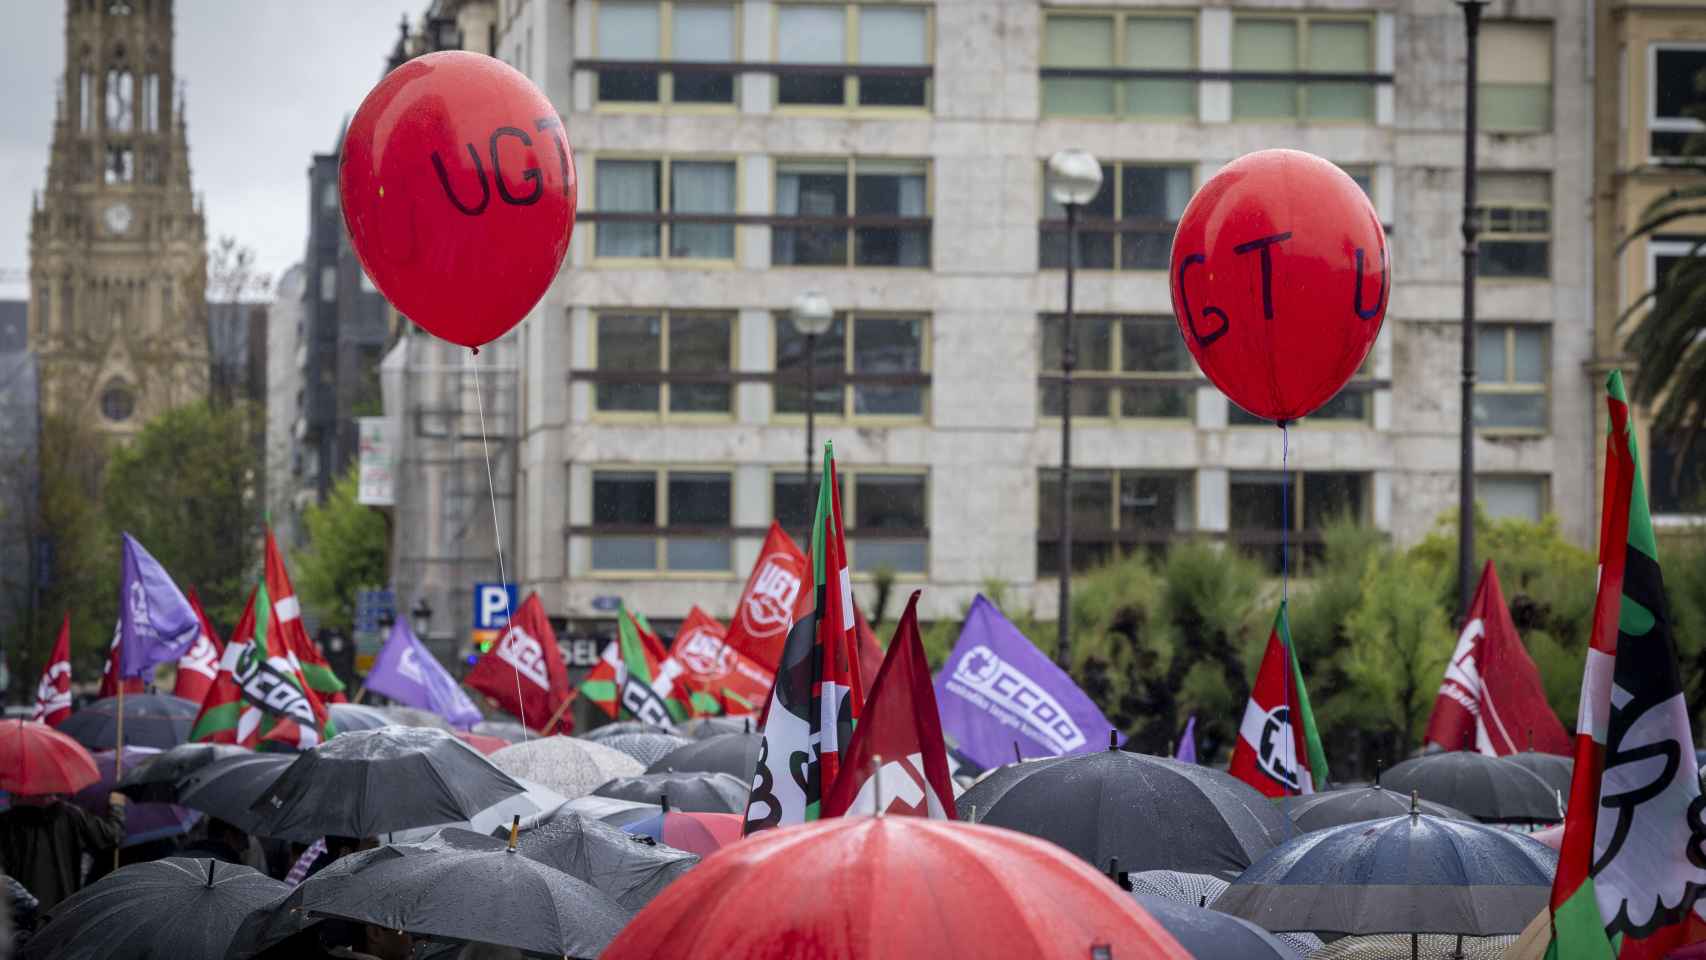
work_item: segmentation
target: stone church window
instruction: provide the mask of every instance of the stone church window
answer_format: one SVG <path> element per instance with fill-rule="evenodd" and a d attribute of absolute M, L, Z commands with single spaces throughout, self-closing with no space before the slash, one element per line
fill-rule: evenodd
<path fill-rule="evenodd" d="M 84 132 L 90 132 L 94 129 L 95 121 L 94 86 L 94 76 L 92 70 L 85 66 L 79 73 L 78 95 L 79 111 L 78 118 L 79 128 Z"/>
<path fill-rule="evenodd" d="M 132 5 L 126 0 L 110 0 L 107 6 L 107 11 L 109 15 L 116 16 L 129 16 L 132 12 Z"/>
<path fill-rule="evenodd" d="M 159 74 L 150 71 L 143 76 L 141 110 L 142 108 L 142 132 L 159 132 L 159 101 L 160 97 Z"/>
<path fill-rule="evenodd" d="M 61 279 L 59 302 L 60 320 L 59 324 L 62 334 L 69 335 L 76 333 L 75 310 L 75 290 L 70 276 Z"/>
<path fill-rule="evenodd" d="M 101 394 L 100 403 L 102 415 L 108 420 L 114 422 L 122 422 L 129 419 L 133 414 L 135 409 L 135 397 L 128 385 L 121 378 L 109 382 Z"/>
<path fill-rule="evenodd" d="M 108 132 L 128 132 L 132 129 L 134 94 L 134 78 L 124 63 L 124 55 L 122 49 L 117 52 L 116 62 L 108 71 L 106 81 L 106 119 Z"/>
<path fill-rule="evenodd" d="M 142 182 L 150 184 L 157 184 L 161 182 L 161 174 L 158 149 L 150 146 L 144 148 L 142 154 L 141 177 Z"/>
<path fill-rule="evenodd" d="M 107 149 L 108 154 L 105 172 L 105 182 L 109 184 L 119 184 L 132 182 L 134 175 L 134 149 L 128 144 L 110 144 Z"/>

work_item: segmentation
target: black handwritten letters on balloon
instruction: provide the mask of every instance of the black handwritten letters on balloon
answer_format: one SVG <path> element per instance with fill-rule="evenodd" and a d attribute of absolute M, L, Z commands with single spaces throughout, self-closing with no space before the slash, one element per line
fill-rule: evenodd
<path fill-rule="evenodd" d="M 488 141 L 488 149 L 492 170 L 491 179 L 502 202 L 512 206 L 526 206 L 538 202 L 544 190 L 540 168 L 531 166 L 520 172 L 520 180 L 531 184 L 531 190 L 519 195 L 512 193 L 502 171 L 499 149 L 501 141 L 507 138 L 516 140 L 524 147 L 533 147 L 533 139 L 527 131 L 513 126 L 501 126 L 492 132 Z M 464 215 L 477 216 L 485 212 L 491 199 L 491 185 L 487 179 L 480 153 L 473 143 L 464 143 L 480 188 L 479 202 L 472 205 L 459 198 L 450 181 L 450 175 L 443 160 L 435 150 L 431 156 L 432 165 L 449 201 Z M 561 120 L 555 116 L 537 118 L 535 122 L 535 133 L 551 132 L 548 137 L 556 148 L 562 192 L 566 197 L 571 189 L 567 146 L 562 134 Z"/>
<path fill-rule="evenodd" d="M 1187 281 L 1196 267 L 1206 266 L 1206 255 L 1192 252 L 1180 260 L 1176 278 L 1180 304 L 1187 328 L 1199 348 L 1206 348 L 1230 332 L 1235 320 L 1222 307 L 1206 304 L 1194 311 L 1190 301 Z M 1292 232 L 1286 231 L 1252 239 L 1234 246 L 1233 253 L 1238 256 L 1257 254 L 1259 259 L 1263 319 L 1272 320 L 1275 315 L 1273 289 L 1276 270 L 1280 267 L 1275 255 L 1284 253 L 1283 243 L 1293 237 Z M 1379 288 L 1371 306 L 1365 306 L 1365 250 L 1359 247 L 1355 249 L 1355 271 L 1348 305 L 1362 321 L 1371 321 L 1381 315 L 1388 292 L 1389 270 L 1386 250 L 1381 247 Z"/>

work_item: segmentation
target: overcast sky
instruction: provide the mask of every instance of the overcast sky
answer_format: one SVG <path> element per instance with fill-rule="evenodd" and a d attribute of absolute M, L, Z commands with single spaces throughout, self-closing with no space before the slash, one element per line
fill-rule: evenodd
<path fill-rule="evenodd" d="M 425 0 L 177 0 L 175 70 L 185 88 L 193 186 L 204 198 L 209 240 L 229 233 L 256 250 L 260 268 L 274 278 L 302 256 L 306 242 L 308 165 L 312 154 L 332 150 L 341 122 L 379 78 L 404 12 L 417 17 Z M 0 32 L 0 247 L 0 298 L 24 298 L 27 287 L 8 278 L 15 271 L 27 270 L 31 195 L 44 187 L 57 85 L 65 65 L 63 0 L 20 0 L 6 4 L 5 29 Z"/>

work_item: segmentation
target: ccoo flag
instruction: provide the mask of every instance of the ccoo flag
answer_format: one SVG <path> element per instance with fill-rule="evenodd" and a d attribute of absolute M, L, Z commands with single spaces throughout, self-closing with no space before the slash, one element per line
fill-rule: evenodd
<path fill-rule="evenodd" d="M 566 709 L 574 695 L 554 632 L 536 592 L 531 593 L 512 616 L 504 633 L 493 647 L 481 657 L 464 680 L 468 686 L 488 696 L 531 728 L 547 733 L 568 721 Z"/>
<path fill-rule="evenodd" d="M 1503 596 L 1493 562 L 1488 559 L 1470 605 L 1465 625 L 1445 672 L 1423 742 L 1449 750 L 1473 750 L 1487 755 L 1502 756 L 1529 750 L 1565 755 L 1570 752 L 1570 739 L 1548 703 L 1536 667 L 1523 646 Z"/>
<path fill-rule="evenodd" d="M 133 536 L 125 532 L 122 536 L 123 552 L 118 636 L 120 677 L 135 678 L 150 675 L 157 665 L 181 657 L 194 643 L 200 623 L 188 601 L 164 569 Z"/>
<path fill-rule="evenodd" d="M 1247 703 L 1228 771 L 1268 797 L 1312 793 L 1327 782 L 1327 765 L 1289 632 L 1286 604 L 1283 600 L 1278 610 L 1254 687 Z"/>
<path fill-rule="evenodd" d="M 467 730 L 482 719 L 480 711 L 435 657 L 428 651 L 409 626 L 405 618 L 397 618 L 393 623 L 387 642 L 378 654 L 365 680 L 365 688 L 408 706 L 428 711 L 442 717 L 455 727 Z"/>
<path fill-rule="evenodd" d="M 56 642 L 39 681 L 35 706 L 32 719 L 55 727 L 71 714 L 70 615 L 66 612 Z"/>

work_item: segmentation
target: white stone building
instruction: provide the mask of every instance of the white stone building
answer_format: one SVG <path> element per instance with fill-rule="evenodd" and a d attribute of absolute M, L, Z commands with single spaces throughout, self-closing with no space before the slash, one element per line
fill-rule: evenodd
<path fill-rule="evenodd" d="M 803 432 L 802 351 L 786 312 L 798 293 L 821 290 L 839 316 L 819 350 L 818 438 L 835 441 L 854 565 L 862 576 L 886 565 L 925 590 L 926 617 L 954 616 L 989 580 L 1003 581 L 1052 618 L 1058 402 L 1050 400 L 1064 297 L 1059 211 L 1044 205 L 1043 161 L 1060 147 L 1085 147 L 1105 163 L 1105 192 L 1089 206 L 1077 285 L 1079 361 L 1074 420 L 1075 532 L 1084 562 L 1115 549 L 1197 535 L 1260 548 L 1279 535 L 1281 442 L 1274 428 L 1245 421 L 1193 368 L 1172 325 L 1165 260 L 1171 227 L 1192 191 L 1232 158 L 1264 147 L 1299 147 L 1335 161 L 1363 183 L 1390 232 L 1394 285 L 1384 330 L 1363 376 L 1326 411 L 1292 430 L 1296 539 L 1307 543 L 1328 516 L 1342 511 L 1410 542 L 1457 500 L 1464 28 L 1457 6 L 1432 0 L 1230 0 L 1195 4 L 1146 0 L 938 0 L 934 3 L 653 0 L 499 0 L 495 52 L 538 82 L 564 114 L 580 179 L 580 214 L 568 264 L 521 332 L 516 577 L 557 616 L 593 617 L 596 597 L 619 595 L 655 619 L 680 618 L 693 603 L 727 616 L 773 515 L 798 531 Z M 1496 0 L 1483 30 L 1483 263 L 1477 464 L 1483 501 L 1497 513 L 1556 514 L 1571 538 L 1589 541 L 1594 517 L 1594 389 L 1581 365 L 1591 354 L 1589 162 L 1591 83 L 1584 4 Z"/>

